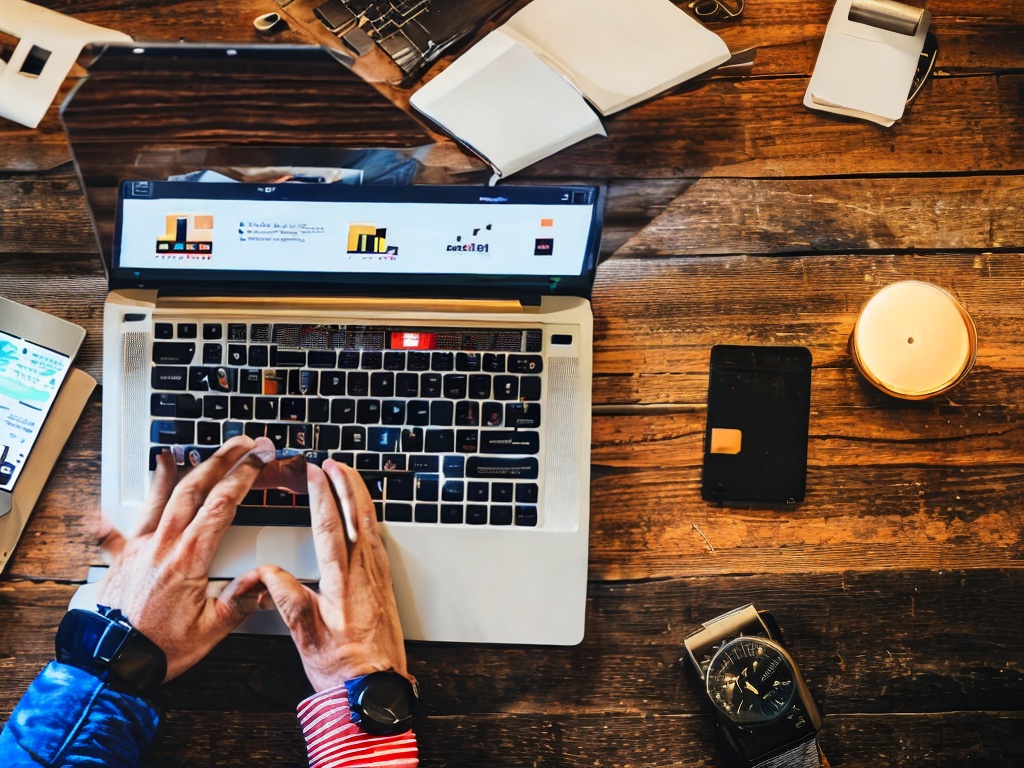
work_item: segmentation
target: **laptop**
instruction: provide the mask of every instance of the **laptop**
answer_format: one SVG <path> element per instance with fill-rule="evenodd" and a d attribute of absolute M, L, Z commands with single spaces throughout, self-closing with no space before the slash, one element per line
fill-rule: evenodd
<path fill-rule="evenodd" d="M 169 447 L 182 464 L 198 463 L 231 434 L 268 435 L 282 451 L 302 452 L 310 461 L 343 460 L 362 472 L 380 517 L 405 636 L 411 640 L 570 645 L 583 638 L 587 579 L 592 331 L 590 297 L 600 237 L 602 190 L 588 186 L 379 185 L 303 182 L 262 183 L 193 181 L 194 166 L 168 161 L 148 126 L 124 159 L 110 153 L 103 169 L 80 161 L 104 157 L 96 140 L 97 108 L 79 92 L 79 104 L 65 104 L 64 117 L 100 233 L 110 290 L 104 313 L 102 507 L 121 530 L 131 530 L 146 496 L 154 453 Z M 213 564 L 210 576 L 225 579 L 261 563 L 274 562 L 309 582 L 318 579 L 305 497 L 268 490 L 247 497 Z M 188 52 L 156 50 L 143 70 L 173 74 L 177 62 L 224 55 L 224 51 Z M 108 84 L 116 68 L 127 74 L 136 60 L 119 52 L 99 68 Z M 173 167 L 190 180 L 132 176 L 126 171 Z M 205 159 L 247 149 L 235 146 L 187 154 Z M 239 49 L 225 58 L 262 58 L 262 52 Z M 197 94 L 182 94 L 195 110 Z M 111 208 L 112 222 L 99 223 Z"/>

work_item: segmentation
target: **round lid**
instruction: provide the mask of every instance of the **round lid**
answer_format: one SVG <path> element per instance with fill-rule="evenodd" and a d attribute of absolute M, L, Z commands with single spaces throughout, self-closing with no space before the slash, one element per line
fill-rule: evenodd
<path fill-rule="evenodd" d="M 926 282 L 911 280 L 892 284 L 877 292 L 864 307 L 854 329 L 853 345 L 854 357 L 862 373 L 875 384 L 894 395 L 912 398 L 934 395 L 952 386 L 970 367 L 974 361 L 976 340 L 972 321 L 956 300 L 946 291 Z"/>

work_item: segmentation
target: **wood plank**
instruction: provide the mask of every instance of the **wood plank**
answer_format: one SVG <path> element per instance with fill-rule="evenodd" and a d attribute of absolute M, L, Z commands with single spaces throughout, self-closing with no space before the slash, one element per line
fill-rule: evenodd
<path fill-rule="evenodd" d="M 762 574 L 591 584 L 586 638 L 581 646 L 543 650 L 477 645 L 469 655 L 461 645 L 409 643 L 410 665 L 424 688 L 424 709 L 417 726 L 426 765 L 462 765 L 488 759 L 519 765 L 539 759 L 572 766 L 600 755 L 628 754 L 636 765 L 678 764 L 679 757 L 710 744 L 710 709 L 679 662 L 682 638 L 709 617 L 748 600 L 775 611 L 790 647 L 826 713 L 823 740 L 836 765 L 861 765 L 877 750 L 884 764 L 952 765 L 969 752 L 987 765 L 1009 765 L 1024 746 L 1020 709 L 1024 701 L 1024 673 L 1017 663 L 1024 596 L 1022 570 L 919 571 L 766 577 Z M 306 693 L 296 655 L 287 638 L 232 637 L 194 669 L 160 691 L 157 702 L 168 715 L 151 760 L 156 766 L 188 753 L 240 761 L 249 753 L 281 760 L 301 757 L 292 707 Z M 52 654 L 50 636 L 74 585 L 9 582 L 0 586 L 0 610 L 11 619 L 0 631 L 0 667 L 9 683 L 0 693 L 0 718 L 5 718 L 36 672 Z M 260 735 L 260 744 L 237 754 L 243 728 Z M 978 746 L 992 739 L 991 750 Z"/>
<path fill-rule="evenodd" d="M 980 176 L 814 179 L 701 179 L 692 184 L 643 230 L 615 253 L 619 257 L 754 254 L 851 253 L 891 250 L 899 251 L 1024 249 L 1024 175 Z"/>

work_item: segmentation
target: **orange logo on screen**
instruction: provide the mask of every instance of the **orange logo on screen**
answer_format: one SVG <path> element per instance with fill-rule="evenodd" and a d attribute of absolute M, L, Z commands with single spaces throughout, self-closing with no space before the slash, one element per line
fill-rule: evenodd
<path fill-rule="evenodd" d="M 158 236 L 156 248 L 158 254 L 209 258 L 212 253 L 212 246 L 214 223 L 213 214 L 168 214 L 165 218 L 165 232 Z"/>

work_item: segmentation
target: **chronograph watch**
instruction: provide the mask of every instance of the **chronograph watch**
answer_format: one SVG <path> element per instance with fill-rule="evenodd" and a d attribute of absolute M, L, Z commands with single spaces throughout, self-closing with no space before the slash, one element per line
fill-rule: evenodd
<path fill-rule="evenodd" d="M 688 656 L 718 714 L 722 744 L 720 751 L 724 764 L 741 768 L 821 768 L 827 765 L 818 745 L 817 732 L 821 724 L 820 714 L 794 660 L 780 642 L 778 629 L 771 615 L 747 605 L 709 621 L 684 640 Z"/>

